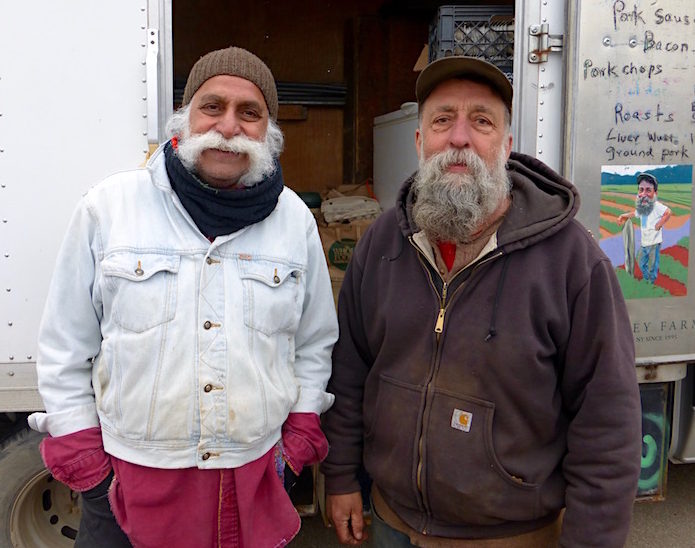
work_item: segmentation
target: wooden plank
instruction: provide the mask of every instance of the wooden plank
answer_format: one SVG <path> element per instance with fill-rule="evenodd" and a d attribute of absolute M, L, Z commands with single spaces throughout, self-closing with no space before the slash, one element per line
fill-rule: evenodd
<path fill-rule="evenodd" d="M 356 8 L 351 2 L 328 3 L 302 0 L 287 0 L 280 2 L 221 2 L 217 0 L 199 0 L 195 1 L 174 2 L 173 11 L 174 41 L 174 74 L 178 77 L 185 78 L 192 65 L 200 56 L 208 51 L 234 45 L 248 49 L 263 59 L 268 64 L 277 81 L 336 83 L 343 83 L 343 28 L 345 19 L 351 17 Z"/>
<path fill-rule="evenodd" d="M 286 185 L 296 191 L 310 191 L 321 192 L 327 188 L 333 188 L 343 183 L 343 109 L 336 107 L 316 107 L 308 106 L 306 120 L 281 120 L 280 125 L 285 135 L 285 149 L 280 159 Z"/>
<path fill-rule="evenodd" d="M 302 105 L 290 105 L 280 104 L 278 111 L 278 122 L 287 121 L 303 121 L 307 120 L 308 115 L 307 108 Z"/>

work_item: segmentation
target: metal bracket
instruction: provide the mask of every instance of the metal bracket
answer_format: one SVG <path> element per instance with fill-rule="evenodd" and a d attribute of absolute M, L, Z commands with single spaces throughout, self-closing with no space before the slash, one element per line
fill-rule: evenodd
<path fill-rule="evenodd" d="M 158 120 L 159 98 L 158 86 L 159 84 L 159 30 L 155 28 L 147 28 L 147 35 L 146 66 L 147 92 L 147 125 L 148 143 L 157 144 L 159 140 L 159 127 Z"/>
<path fill-rule="evenodd" d="M 548 34 L 549 26 L 547 22 L 542 24 L 534 24 L 529 27 L 528 54 L 528 61 L 535 64 L 547 62 L 549 51 L 558 52 L 562 51 L 563 45 L 563 35 L 552 35 Z"/>

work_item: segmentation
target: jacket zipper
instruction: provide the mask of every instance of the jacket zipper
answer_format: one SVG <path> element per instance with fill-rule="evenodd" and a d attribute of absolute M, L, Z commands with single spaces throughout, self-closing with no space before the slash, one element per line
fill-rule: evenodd
<path fill-rule="evenodd" d="M 422 420 L 424 422 L 425 411 L 431 394 L 432 382 L 436 374 L 438 360 L 440 339 L 443 332 L 444 321 L 447 305 L 447 295 L 449 286 L 462 272 L 468 268 L 472 268 L 471 277 L 477 269 L 484 264 L 502 256 L 504 252 L 500 251 L 489 257 L 482 259 L 478 262 L 463 269 L 454 275 L 451 281 L 448 283 L 440 276 L 442 283 L 442 291 L 441 296 L 438 292 L 432 276 L 432 270 L 427 267 L 425 261 L 430 262 L 418 247 L 411 236 L 407 239 L 415 249 L 419 260 L 427 274 L 431 285 L 439 299 L 440 308 L 436 319 L 434 331 L 436 334 L 435 364 L 431 374 L 427 381 L 426 390 L 425 409 L 423 409 Z M 423 467 L 423 460 L 422 456 L 424 437 L 424 423 L 421 429 L 421 434 L 418 441 L 418 462 L 416 476 L 417 487 L 424 507 L 429 516 L 429 509 L 425 503 L 425 499 L 422 487 L 421 478 Z M 465 280 L 454 291 L 452 297 L 460 291 L 466 284 Z M 421 534 L 427 535 L 428 533 L 426 525 L 421 531 Z"/>
<path fill-rule="evenodd" d="M 448 284 L 439 274 L 442 281 L 442 294 L 440 295 L 432 278 L 432 273 L 425 263 L 425 261 L 430 262 L 428 258 L 423 254 L 410 235 L 408 239 L 414 248 L 420 261 L 428 276 L 431 285 L 440 302 L 440 307 L 435 324 L 434 330 L 437 335 L 437 342 L 439 342 L 440 335 L 443 331 L 444 319 L 446 311 L 446 304 L 448 288 L 455 279 L 465 270 L 472 267 L 471 277 L 477 269 L 484 264 L 502 256 L 504 252 L 500 251 L 488 257 L 481 259 L 477 262 L 457 272 Z M 466 285 L 464 281 L 454 292 L 454 295 Z M 437 267 L 433 265 L 435 272 Z"/>
<path fill-rule="evenodd" d="M 443 332 L 443 328 L 445 311 L 446 296 L 448 285 L 446 282 L 443 282 L 442 292 L 440 305 L 440 309 L 435 325 L 435 331 L 437 334 L 437 338 Z"/>

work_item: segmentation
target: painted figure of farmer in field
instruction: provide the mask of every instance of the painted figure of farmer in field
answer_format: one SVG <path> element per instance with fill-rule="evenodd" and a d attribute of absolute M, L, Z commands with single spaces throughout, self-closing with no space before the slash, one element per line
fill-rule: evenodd
<path fill-rule="evenodd" d="M 637 177 L 638 193 L 636 199 L 635 210 L 621 214 L 617 220 L 620 226 L 633 217 L 637 216 L 640 220 L 641 240 L 639 255 L 639 265 L 642 272 L 643 279 L 649 283 L 654 284 L 658 275 L 660 250 L 663 239 L 663 227 L 671 216 L 671 209 L 657 200 L 658 182 L 654 176 L 648 173 L 640 173 Z"/>

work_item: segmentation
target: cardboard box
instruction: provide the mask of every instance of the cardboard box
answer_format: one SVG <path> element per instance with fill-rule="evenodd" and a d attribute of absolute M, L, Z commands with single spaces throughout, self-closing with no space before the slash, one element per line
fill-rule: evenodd
<path fill-rule="evenodd" d="M 318 228 L 329 270 L 335 302 L 337 308 L 338 295 L 350 260 L 355 246 L 366 230 L 376 217 L 351 220 L 346 222 L 326 223 L 323 218 L 318 218 Z M 330 189 L 322 195 L 323 200 L 346 196 L 361 196 L 374 198 L 370 183 L 350 185 L 345 184 L 333 189 Z"/>
<path fill-rule="evenodd" d="M 329 270 L 335 302 L 337 307 L 338 296 L 345 274 L 355 246 L 374 219 L 362 219 L 347 223 L 318 224 L 318 228 Z"/>

